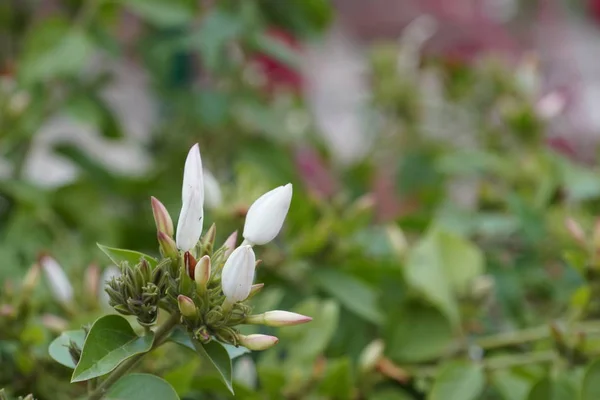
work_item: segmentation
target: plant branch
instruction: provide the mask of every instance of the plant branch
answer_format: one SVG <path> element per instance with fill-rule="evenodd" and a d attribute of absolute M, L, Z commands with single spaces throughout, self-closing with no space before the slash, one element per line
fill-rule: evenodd
<path fill-rule="evenodd" d="M 515 354 L 493 357 L 483 361 L 480 365 L 486 370 L 491 371 L 500 369 L 504 369 L 532 364 L 549 363 L 559 359 L 559 355 L 554 350 L 546 350 L 548 351 L 543 351 L 520 354 Z M 412 371 L 414 376 L 427 377 L 434 377 L 438 374 L 439 368 L 437 367 L 425 367 L 423 368 L 416 368 Z"/>
<path fill-rule="evenodd" d="M 174 327 L 179 323 L 180 317 L 179 313 L 175 312 L 161 325 L 156 330 L 154 340 L 152 347 L 148 352 L 136 355 L 126 360 L 122 363 L 89 395 L 88 400 L 98 400 L 102 398 L 109 388 L 123 376 L 129 372 L 146 354 L 163 344 Z"/>
<path fill-rule="evenodd" d="M 526 329 L 518 331 L 496 334 L 479 338 L 474 340 L 474 344 L 484 349 L 490 349 L 520 345 L 525 343 L 548 339 L 551 337 L 551 331 L 549 325 L 544 325 L 538 327 Z M 567 332 L 565 332 L 565 336 L 582 333 L 587 335 L 600 334 L 600 321 L 588 321 L 574 324 L 568 328 Z"/>

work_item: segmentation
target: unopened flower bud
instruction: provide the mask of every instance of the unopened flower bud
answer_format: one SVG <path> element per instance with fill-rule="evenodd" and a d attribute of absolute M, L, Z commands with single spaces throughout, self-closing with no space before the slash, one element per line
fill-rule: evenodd
<path fill-rule="evenodd" d="M 260 334 L 252 334 L 250 335 L 239 335 L 239 344 L 251 350 L 259 351 L 268 349 L 278 343 L 279 339 L 277 337 L 268 335 Z"/>
<path fill-rule="evenodd" d="M 196 284 L 197 291 L 200 295 L 206 290 L 207 284 L 210 279 L 211 271 L 211 260 L 208 255 L 204 255 L 197 263 L 195 269 L 194 277 Z"/>
<path fill-rule="evenodd" d="M 177 259 L 178 253 L 177 246 L 174 240 L 164 232 L 158 232 L 157 236 L 161 252 L 163 256 L 173 259 Z"/>
<path fill-rule="evenodd" d="M 177 247 L 184 251 L 189 251 L 196 245 L 202 233 L 203 221 L 203 215 L 204 191 L 202 165 L 198 144 L 195 144 L 190 150 L 186 159 L 184 170 L 182 193 L 182 208 L 179 217 L 177 226 L 176 239 Z"/>
<path fill-rule="evenodd" d="M 100 271 L 98 266 L 94 264 L 88 266 L 85 273 L 85 278 L 84 282 L 85 290 L 85 296 L 90 300 L 92 304 L 95 304 L 98 298 L 98 293 L 100 277 Z"/>
<path fill-rule="evenodd" d="M 186 251 L 184 254 L 184 261 L 185 269 L 187 272 L 189 277 L 193 280 L 195 279 L 195 268 L 197 264 L 197 260 L 194 257 L 190 252 Z"/>
<path fill-rule="evenodd" d="M 40 270 L 39 266 L 35 263 L 28 271 L 23 280 L 22 288 L 22 292 L 26 297 L 31 293 L 37 284 L 38 280 L 39 280 Z"/>
<path fill-rule="evenodd" d="M 567 218 L 565 221 L 565 225 L 572 238 L 580 244 L 585 246 L 586 242 L 586 237 L 585 233 L 577 221 L 572 218 Z"/>
<path fill-rule="evenodd" d="M 164 205 L 160 201 L 154 197 L 151 197 L 151 204 L 154 218 L 157 230 L 157 232 L 163 232 L 170 237 L 172 237 L 174 233 L 174 229 L 172 219 Z"/>
<path fill-rule="evenodd" d="M 223 292 L 227 298 L 227 302 L 231 304 L 245 300 L 250 293 L 254 277 L 255 263 L 255 255 L 252 247 L 248 245 L 244 245 L 235 249 L 224 265 L 222 273 L 222 288 Z"/>
<path fill-rule="evenodd" d="M 73 298 L 73 288 L 67 276 L 64 271 L 58 263 L 58 262 L 48 255 L 43 255 L 39 262 L 41 266 L 52 293 L 56 300 L 66 304 L 71 302 Z"/>
<path fill-rule="evenodd" d="M 394 225 L 389 225 L 386 230 L 388 240 L 396 256 L 403 258 L 407 254 L 408 248 L 408 244 L 405 236 L 402 230 L 398 226 Z"/>
<path fill-rule="evenodd" d="M 256 388 L 257 380 L 257 374 L 256 367 L 254 362 L 250 356 L 243 356 L 238 359 L 233 368 L 233 379 L 239 383 L 241 383 L 253 389 Z"/>
<path fill-rule="evenodd" d="M 179 310 L 182 315 L 188 318 L 193 318 L 197 316 L 197 310 L 193 300 L 188 297 L 184 295 L 178 295 L 177 299 L 178 305 Z"/>
<path fill-rule="evenodd" d="M 255 245 L 262 245 L 267 243 L 274 239 L 281 229 L 289 209 L 292 196 L 292 185 L 288 184 L 272 190 L 264 194 L 253 203 L 250 207 L 247 214 L 243 233 L 244 239 Z"/>
<path fill-rule="evenodd" d="M 104 269 L 102 276 L 99 283 L 99 301 L 101 305 L 107 308 L 111 308 L 109 303 L 110 297 L 106 291 L 106 286 L 112 279 L 121 275 L 120 269 L 113 265 L 111 265 Z"/>
<path fill-rule="evenodd" d="M 222 194 L 220 187 L 218 182 L 211 172 L 205 169 L 203 174 L 204 182 L 205 200 L 205 204 L 209 209 L 213 209 L 217 208 L 221 206 L 223 201 Z"/>
<path fill-rule="evenodd" d="M 375 367 L 383 355 L 384 347 L 384 342 L 380 339 L 376 339 L 366 346 L 360 355 L 359 360 L 359 365 L 362 371 L 369 371 L 375 368 Z"/>
<path fill-rule="evenodd" d="M 250 294 L 249 294 L 248 298 L 250 298 L 252 297 L 259 292 L 264 288 L 264 283 L 259 283 L 251 286 Z"/>
<path fill-rule="evenodd" d="M 216 237 L 216 224 L 213 223 L 206 233 L 203 238 L 203 246 L 209 250 L 209 252 L 213 248 Z"/>
<path fill-rule="evenodd" d="M 245 321 L 246 324 L 260 324 L 274 327 L 291 326 L 306 323 L 312 321 L 312 318 L 307 316 L 291 312 L 276 310 L 272 311 L 269 311 L 262 314 L 252 315 L 248 316 Z"/>
<path fill-rule="evenodd" d="M 225 241 L 223 246 L 226 248 L 223 254 L 224 254 L 224 258 L 227 259 L 235 249 L 237 240 L 238 232 L 234 231 Z"/>
<path fill-rule="evenodd" d="M 55 333 L 61 333 L 67 329 L 69 325 L 69 322 L 63 318 L 53 314 L 44 314 L 41 318 L 42 325 L 49 330 Z"/>

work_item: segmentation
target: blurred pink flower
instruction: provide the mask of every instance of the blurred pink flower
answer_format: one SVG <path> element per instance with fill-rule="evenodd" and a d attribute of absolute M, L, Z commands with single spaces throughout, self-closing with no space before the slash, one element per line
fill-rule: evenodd
<path fill-rule="evenodd" d="M 361 38 L 367 40 L 399 37 L 405 26 L 421 15 L 428 15 L 435 19 L 438 26 L 437 32 L 425 46 L 425 53 L 432 55 L 440 55 L 447 59 L 460 62 L 468 61 L 484 52 L 496 52 L 507 55 L 517 54 L 522 48 L 505 24 L 516 13 L 516 3 L 511 0 L 499 2 L 464 0 L 372 0 L 367 2 L 360 0 L 336 0 L 340 12 L 342 21 L 346 27 Z"/>
<path fill-rule="evenodd" d="M 302 83 L 301 74 L 283 62 L 269 55 L 261 53 L 254 55 L 253 61 L 266 78 L 266 90 L 270 92 L 282 87 L 297 92 L 301 89 Z M 301 49 L 299 42 L 293 35 L 286 31 L 276 28 L 270 28 L 266 33 L 269 38 L 277 41 L 295 51 L 300 51 Z"/>
<path fill-rule="evenodd" d="M 295 150 L 295 164 L 302 180 L 305 186 L 311 194 L 318 199 L 326 199 L 335 195 L 339 188 L 339 183 L 329 167 L 315 150 L 309 147 L 301 147 Z"/>

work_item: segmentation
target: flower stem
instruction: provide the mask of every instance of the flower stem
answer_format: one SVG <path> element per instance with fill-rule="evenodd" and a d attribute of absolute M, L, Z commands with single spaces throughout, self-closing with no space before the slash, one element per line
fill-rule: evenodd
<path fill-rule="evenodd" d="M 147 353 L 138 354 L 128 359 L 122 363 L 89 395 L 88 400 L 99 400 L 104 396 L 109 388 L 123 376 L 129 372 Z M 154 342 L 150 351 L 162 345 L 174 327 L 179 323 L 180 315 L 178 312 L 174 312 L 165 322 L 156 329 L 155 333 Z"/>

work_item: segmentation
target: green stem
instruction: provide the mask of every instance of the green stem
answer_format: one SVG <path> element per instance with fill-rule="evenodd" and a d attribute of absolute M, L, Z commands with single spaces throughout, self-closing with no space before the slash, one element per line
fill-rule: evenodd
<path fill-rule="evenodd" d="M 494 357 L 486 360 L 481 363 L 481 365 L 485 370 L 490 371 L 528 365 L 532 364 L 549 363 L 559 359 L 559 355 L 555 351 L 550 350 L 546 351 L 543 351 Z M 438 367 L 427 367 L 423 368 L 417 368 L 413 371 L 415 376 L 426 377 L 435 377 L 439 371 Z"/>
<path fill-rule="evenodd" d="M 122 363 L 89 395 L 88 400 L 98 400 L 102 398 L 109 388 L 132 369 L 148 352 L 136 355 L 128 359 Z M 174 327 L 179 323 L 180 317 L 179 313 L 175 312 L 161 325 L 159 326 L 155 332 L 154 342 L 150 351 L 162 345 Z"/>
<path fill-rule="evenodd" d="M 97 384 L 98 383 L 97 378 L 94 378 L 87 381 L 87 383 L 88 393 L 92 393 L 96 388 Z"/>
<path fill-rule="evenodd" d="M 551 338 L 551 332 L 548 325 L 544 325 L 538 327 L 526 329 L 518 331 L 497 334 L 475 339 L 474 344 L 484 349 L 489 349 L 514 346 Z M 596 334 L 600 333 L 600 321 L 588 321 L 577 323 L 572 325 L 565 334 L 565 336 L 581 333 L 588 335 Z"/>

